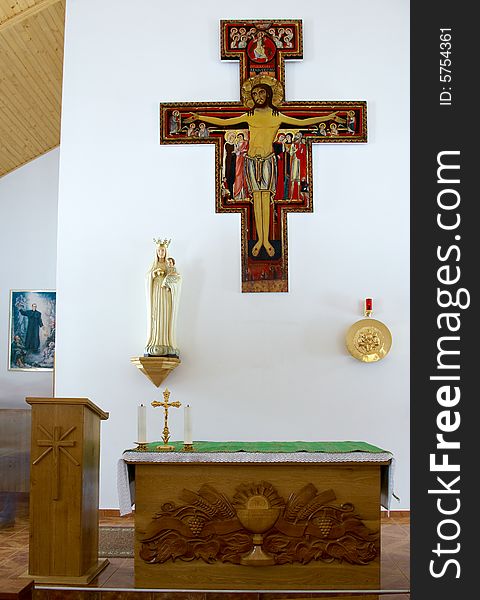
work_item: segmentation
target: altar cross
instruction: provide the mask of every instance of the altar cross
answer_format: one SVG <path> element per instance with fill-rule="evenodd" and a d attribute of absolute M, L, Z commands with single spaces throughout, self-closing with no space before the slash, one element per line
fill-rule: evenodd
<path fill-rule="evenodd" d="M 241 214 L 242 292 L 288 292 L 288 259 L 287 214 L 291 212 L 313 212 L 312 143 L 355 143 L 367 141 L 366 101 L 343 101 L 327 102 L 309 101 L 285 102 L 285 59 L 303 58 L 302 20 L 223 20 L 220 25 L 221 35 L 221 59 L 240 61 L 241 102 L 160 103 L 160 144 L 207 143 L 215 145 L 216 213 L 237 212 Z"/>
<path fill-rule="evenodd" d="M 53 435 L 49 432 L 40 424 L 39 428 L 48 439 L 41 439 L 36 442 L 39 447 L 46 447 L 46 449 L 38 458 L 34 460 L 32 464 L 36 465 L 51 452 L 53 452 L 53 464 L 54 470 L 52 500 L 59 500 L 60 472 L 60 453 L 62 453 L 76 466 L 80 466 L 79 462 L 64 448 L 69 447 L 74 447 L 76 443 L 74 440 L 65 440 L 76 428 L 74 425 L 62 434 L 60 425 L 54 427 Z"/>
<path fill-rule="evenodd" d="M 169 408 L 174 407 L 180 407 L 181 405 L 180 401 L 169 402 L 170 392 L 167 387 L 163 393 L 164 400 L 161 402 L 155 400 L 150 403 L 152 407 L 164 407 L 164 427 L 162 437 L 164 444 L 165 445 L 157 447 L 156 449 L 173 450 L 173 447 L 167 445 L 170 437 L 170 432 L 168 426 L 168 412 Z"/>

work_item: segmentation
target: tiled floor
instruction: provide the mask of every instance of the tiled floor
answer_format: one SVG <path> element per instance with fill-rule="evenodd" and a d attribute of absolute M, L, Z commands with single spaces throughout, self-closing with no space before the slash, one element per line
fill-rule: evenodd
<path fill-rule="evenodd" d="M 108 566 L 87 588 L 94 588 L 89 592 L 46 589 L 40 587 L 34 591 L 34 600 L 214 600 L 220 600 L 219 594 L 210 593 L 165 593 L 157 592 L 143 593 L 134 591 L 133 558 L 111 558 Z M 378 600 L 409 600 L 409 593 L 399 593 L 399 591 L 408 592 L 410 575 L 409 566 L 409 516 L 392 512 L 389 518 L 382 519 L 381 587 L 385 590 L 395 590 L 397 594 L 382 594 Z M 17 578 L 26 572 L 28 564 L 28 550 L 29 530 L 28 513 L 26 507 L 19 507 L 14 525 L 0 530 L 0 580 Z M 283 594 L 260 594 L 243 594 L 235 594 L 235 600 L 281 600 Z M 133 524 L 132 517 L 102 517 L 99 525 L 122 526 Z M 372 600 L 379 596 L 372 596 L 334 595 L 339 600 Z M 298 600 L 302 600 L 310 594 L 299 594 Z"/>

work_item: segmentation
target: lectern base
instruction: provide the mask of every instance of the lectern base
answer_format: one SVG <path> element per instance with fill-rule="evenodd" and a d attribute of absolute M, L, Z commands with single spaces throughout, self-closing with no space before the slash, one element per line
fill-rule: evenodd
<path fill-rule="evenodd" d="M 35 584 L 63 584 L 67 585 L 82 584 L 87 584 L 99 574 L 109 563 L 109 559 L 101 559 L 82 576 L 57 576 L 53 575 L 43 576 L 39 576 L 28 573 L 23 574 L 22 577 L 28 577 L 35 580 Z"/>

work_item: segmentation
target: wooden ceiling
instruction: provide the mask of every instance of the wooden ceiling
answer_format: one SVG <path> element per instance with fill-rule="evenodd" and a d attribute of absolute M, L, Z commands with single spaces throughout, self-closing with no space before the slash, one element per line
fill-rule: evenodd
<path fill-rule="evenodd" d="M 0 177 L 59 145 L 60 141 L 60 127 L 64 34 L 65 0 L 0 0 Z"/>

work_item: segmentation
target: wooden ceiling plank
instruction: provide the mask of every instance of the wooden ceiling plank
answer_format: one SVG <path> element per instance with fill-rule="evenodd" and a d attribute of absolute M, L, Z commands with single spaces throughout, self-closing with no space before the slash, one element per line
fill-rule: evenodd
<path fill-rule="evenodd" d="M 58 81 L 61 81 L 63 69 L 63 46 L 58 46 L 57 42 L 53 36 L 52 32 L 44 16 L 49 12 L 48 10 L 35 17 L 37 30 L 32 32 L 32 42 L 37 50 L 46 52 L 45 57 L 46 59 L 48 57 L 50 68 L 48 71 L 59 75 Z M 40 38 L 40 30 L 41 32 L 42 38 Z"/>
<path fill-rule="evenodd" d="M 64 26 L 65 14 L 63 10 L 59 14 L 55 9 L 57 5 L 61 9 L 63 5 L 59 4 L 51 7 L 39 15 L 39 21 L 45 30 L 44 33 L 45 37 L 50 41 L 50 46 L 63 65 L 64 47 Z"/>
<path fill-rule="evenodd" d="M 54 98 L 59 94 L 53 94 L 54 90 L 49 89 L 45 90 L 38 82 L 34 74 L 40 74 L 36 66 L 32 66 L 30 54 L 28 51 L 22 52 L 21 56 L 15 52 L 15 47 L 12 47 L 9 36 L 5 35 L 0 37 L 0 44 L 9 49 L 10 60 L 18 69 L 16 77 L 19 86 L 23 87 L 28 96 L 33 97 L 40 105 L 44 104 L 51 112 L 55 113 L 58 109 L 58 101 Z M 22 80 L 27 83 L 29 87 L 27 88 L 22 84 Z"/>
<path fill-rule="evenodd" d="M 9 171 L 13 168 L 18 164 L 24 162 L 26 158 L 29 154 L 23 148 L 15 147 L 14 148 L 12 144 L 8 143 L 1 148 L 0 155 L 0 169 Z"/>
<path fill-rule="evenodd" d="M 4 158 L 0 153 L 0 177 L 1 177 L 7 174 L 15 169 L 16 165 L 16 163 L 12 163 L 6 158 Z"/>
<path fill-rule="evenodd" d="M 37 18 L 39 25 L 42 29 L 46 40 L 48 43 L 47 48 L 53 60 L 59 64 L 61 72 L 63 69 L 64 43 L 63 29 L 59 35 L 57 23 L 53 20 L 53 6 L 52 8 L 41 13 Z"/>
<path fill-rule="evenodd" d="M 2 137 L 4 148 L 4 150 L 1 162 L 3 168 L 4 168 L 5 160 L 16 163 L 23 162 L 27 156 L 31 156 L 33 152 L 38 152 L 42 146 L 38 146 L 26 145 L 23 138 L 22 140 L 15 138 L 13 140 L 9 134 L 2 131 Z"/>
<path fill-rule="evenodd" d="M 55 64 L 49 55 L 47 49 L 49 42 L 45 41 L 38 41 L 37 32 L 34 32 L 32 37 L 22 39 L 24 45 L 20 51 L 19 49 L 18 55 L 28 69 L 30 77 L 36 79 L 39 86 L 44 88 L 48 96 L 54 95 L 58 100 L 60 96 L 62 77 L 62 64 L 57 60 Z M 22 42 L 18 42 L 20 46 Z"/>
<path fill-rule="evenodd" d="M 44 18 L 46 19 L 49 24 L 52 33 L 57 41 L 64 40 L 65 22 L 65 6 L 64 2 L 60 2 L 56 4 L 51 6 L 48 10 L 43 13 Z"/>
<path fill-rule="evenodd" d="M 28 140 L 23 139 L 21 140 L 16 139 L 6 143 L 10 159 L 14 158 L 14 162 L 17 164 L 24 163 L 27 161 L 44 152 L 46 148 L 52 146 L 52 140 L 43 141 L 43 144 L 31 143 L 31 137 L 28 133 Z M 4 159 L 1 162 L 1 167 L 4 168 Z M 58 140 L 53 140 L 55 142 L 58 144 Z"/>
<path fill-rule="evenodd" d="M 61 76 L 63 68 L 63 61 L 56 55 L 51 55 L 49 51 L 50 39 L 46 38 L 37 16 L 18 27 L 5 37 L 10 39 L 10 46 L 14 48 L 16 43 L 19 48 L 18 54 L 23 56 L 26 60 L 30 60 L 31 64 L 33 59 L 36 67 L 34 72 L 45 73 L 49 74 L 52 70 L 56 75 L 55 79 L 57 83 L 61 80 Z"/>
<path fill-rule="evenodd" d="M 17 110 L 15 112 L 16 115 L 22 110 L 28 118 L 31 113 L 36 114 L 36 118 L 41 117 L 43 121 L 46 117 L 51 118 L 50 111 L 46 112 L 43 106 L 37 100 L 37 99 L 25 85 L 25 81 L 23 77 L 21 80 L 14 76 L 5 78 L 2 84 L 4 102 L 8 102 L 8 105 Z"/>
<path fill-rule="evenodd" d="M 59 144 L 55 144 L 50 147 L 47 148 L 38 154 L 27 159 L 22 163 L 17 165 L 15 165 L 15 167 L 11 169 L 7 172 L 1 173 L 1 170 L 0 173 L 0 177 L 9 173 L 21 167 L 35 159 L 45 154 L 50 151 L 59 146 Z"/>
<path fill-rule="evenodd" d="M 0 177 L 59 145 L 63 66 L 65 0 L 37 0 L 34 6 L 31 0 L 0 0 Z"/>
<path fill-rule="evenodd" d="M 15 164 L 24 159 L 24 156 L 16 146 L 12 148 L 12 144 L 7 140 L 5 140 L 2 136 L 1 163 L 3 169 L 5 162 L 7 162 Z"/>
<path fill-rule="evenodd" d="M 15 87 L 13 82 L 6 78 L 2 84 L 3 92 L 0 98 L 1 107 L 0 110 L 0 119 L 4 126 L 10 130 L 14 129 L 22 124 L 27 128 L 33 126 L 34 122 L 31 116 L 32 112 L 32 108 L 25 104 L 25 100 Z M 12 129 L 12 123 L 14 126 Z"/>
<path fill-rule="evenodd" d="M 8 158 L 15 164 L 21 164 L 39 155 L 44 152 L 46 147 L 50 147 L 51 142 L 40 145 L 34 144 L 21 144 L 19 141 L 9 142 L 7 150 L 9 157 L 2 157 L 1 163 L 1 167 L 5 169 L 5 159 Z"/>
<path fill-rule="evenodd" d="M 35 0 L 0 0 L 0 23 L 31 7 L 35 2 Z"/>
<path fill-rule="evenodd" d="M 35 144 L 27 144 L 27 136 L 29 139 L 28 133 L 22 133 L 20 136 L 18 130 L 12 131 L 2 126 L 0 130 L 3 148 L 2 165 L 3 166 L 4 160 L 12 160 L 17 163 L 23 161 L 27 155 L 30 155 L 33 146 L 38 150 L 39 146 Z"/>
<path fill-rule="evenodd" d="M 57 27 L 59 35 L 61 35 L 62 39 L 64 38 L 65 24 L 66 4 L 65 0 L 64 0 L 52 6 L 49 12 L 53 20 Z"/>
<path fill-rule="evenodd" d="M 11 140 L 15 140 L 18 136 L 22 138 L 27 137 L 29 132 L 33 126 L 30 120 L 30 115 L 27 115 L 23 107 L 11 101 L 3 104 L 1 111 L 2 116 L 1 123 L 2 127 L 10 136 Z M 37 142 L 41 144 L 41 138 L 38 138 Z"/>
<path fill-rule="evenodd" d="M 0 165 L 4 164 L 6 166 L 2 167 L 0 166 L 0 178 L 16 169 L 16 165 L 10 166 L 10 162 L 3 163 L 3 161 L 0 156 Z"/>
<path fill-rule="evenodd" d="M 27 120 L 27 126 L 32 127 L 36 126 L 36 128 L 42 136 L 47 136 L 52 127 L 46 127 L 45 123 L 54 122 L 56 121 L 55 117 L 48 113 L 43 112 L 39 104 L 33 100 L 30 94 L 26 93 L 20 81 L 17 87 L 11 79 L 5 79 L 3 83 L 4 95 L 5 100 L 10 100 L 5 109 L 10 108 L 10 118 L 19 125 Z M 32 100 L 30 103 L 28 97 Z"/>
<path fill-rule="evenodd" d="M 47 21 L 45 19 L 45 15 L 51 9 L 47 9 L 41 13 L 25 21 L 12 31 L 21 36 L 27 47 L 33 46 L 35 48 L 44 52 L 48 52 L 48 56 L 52 59 L 54 64 L 61 68 L 62 64 L 63 50 L 63 42 L 61 47 L 53 36 Z"/>
<path fill-rule="evenodd" d="M 9 88 L 8 92 L 11 98 L 10 102 L 2 109 L 2 121 L 6 121 L 12 131 L 19 130 L 19 134 L 22 134 L 24 129 L 41 145 L 45 142 L 43 141 L 52 135 L 52 125 L 48 126 L 48 121 L 39 110 L 38 106 L 27 105 L 24 99 L 19 95 L 17 90 Z M 53 131 L 57 129 L 54 124 Z"/>
<path fill-rule="evenodd" d="M 13 171 L 28 163 L 56 147 L 58 147 L 58 144 L 47 148 L 45 148 L 31 156 L 27 155 L 23 156 L 20 161 L 15 163 L 11 163 L 11 167 L 0 167 L 0 177 L 4 176 Z M 5 169 L 8 168 L 8 170 Z"/>
<path fill-rule="evenodd" d="M 15 41 L 11 42 L 8 35 L 0 36 L 0 48 L 3 48 L 6 53 L 6 69 L 3 70 L 10 73 L 12 78 L 14 78 L 17 86 L 22 88 L 27 97 L 30 96 L 35 98 L 36 102 L 43 103 L 48 107 L 50 111 L 56 111 L 58 107 L 53 99 L 50 90 L 46 97 L 44 91 L 40 89 L 36 80 L 38 77 L 38 70 L 30 64 L 30 57 L 28 52 L 17 52 L 17 48 L 15 45 Z"/>
<path fill-rule="evenodd" d="M 0 150 L 0 166 L 1 170 L 11 170 L 12 167 L 24 161 L 27 155 L 25 152 L 21 152 L 16 148 L 12 147 L 11 143 L 5 143 Z"/>
<path fill-rule="evenodd" d="M 45 144 L 49 144 L 59 138 L 59 136 L 55 136 L 53 131 L 46 131 L 38 124 L 42 121 L 38 120 L 33 126 L 25 119 L 20 119 L 15 115 L 15 111 L 13 110 L 7 113 L 10 117 L 10 121 L 11 125 L 8 129 L 12 143 L 18 138 L 27 141 L 27 147 L 31 141 L 31 146 L 34 146 L 38 149 L 44 148 Z M 26 146 L 22 141 L 22 147 Z"/>
<path fill-rule="evenodd" d="M 44 148 L 45 144 L 49 144 L 59 138 L 59 132 L 52 128 L 46 129 L 44 123 L 43 119 L 37 117 L 32 124 L 31 118 L 31 114 L 27 115 L 25 109 L 20 117 L 14 107 L 10 107 L 4 111 L 9 118 L 9 123 L 7 127 L 10 134 L 10 138 L 14 140 L 17 137 L 27 140 L 31 140 L 32 145 L 36 145 L 38 149 Z"/>
<path fill-rule="evenodd" d="M 16 14 L 1 22 L 0 23 L 0 34 L 7 30 L 28 18 L 42 11 L 46 8 L 60 1 L 61 0 L 38 0 L 35 5 L 31 6 L 23 11 Z"/>
<path fill-rule="evenodd" d="M 3 148 L 11 148 L 11 152 L 15 155 L 15 159 L 17 160 L 22 157 L 23 152 L 20 148 L 18 141 L 17 136 L 12 136 L 12 134 L 7 128 L 6 124 L 0 122 L 0 137 L 1 143 Z"/>
<path fill-rule="evenodd" d="M 25 137 L 26 139 L 31 138 L 40 148 L 45 144 L 45 140 L 50 138 L 52 134 L 49 130 L 45 129 L 43 125 L 43 119 L 36 118 L 32 123 L 30 120 L 31 111 L 22 102 L 18 103 L 10 103 L 2 108 L 2 115 L 5 114 L 7 118 L 4 124 L 9 132 L 12 140 L 19 136 Z"/>
<path fill-rule="evenodd" d="M 2 160 L 0 161 L 3 167 L 5 160 L 10 160 L 11 162 L 17 163 L 24 159 L 24 152 L 21 150 L 17 140 L 12 140 L 8 131 L 7 133 L 0 125 L 0 138 L 2 141 Z M 12 161 L 12 156 L 14 160 Z"/>
<path fill-rule="evenodd" d="M 45 124 L 56 120 L 55 114 L 45 109 L 37 99 L 31 95 L 20 81 L 15 85 L 11 80 L 6 80 L 4 84 L 6 97 L 7 93 L 10 99 L 10 106 L 12 107 L 16 123 L 21 122 L 22 118 L 26 120 L 30 128 L 36 124 L 37 129 L 45 136 L 51 128 Z"/>

